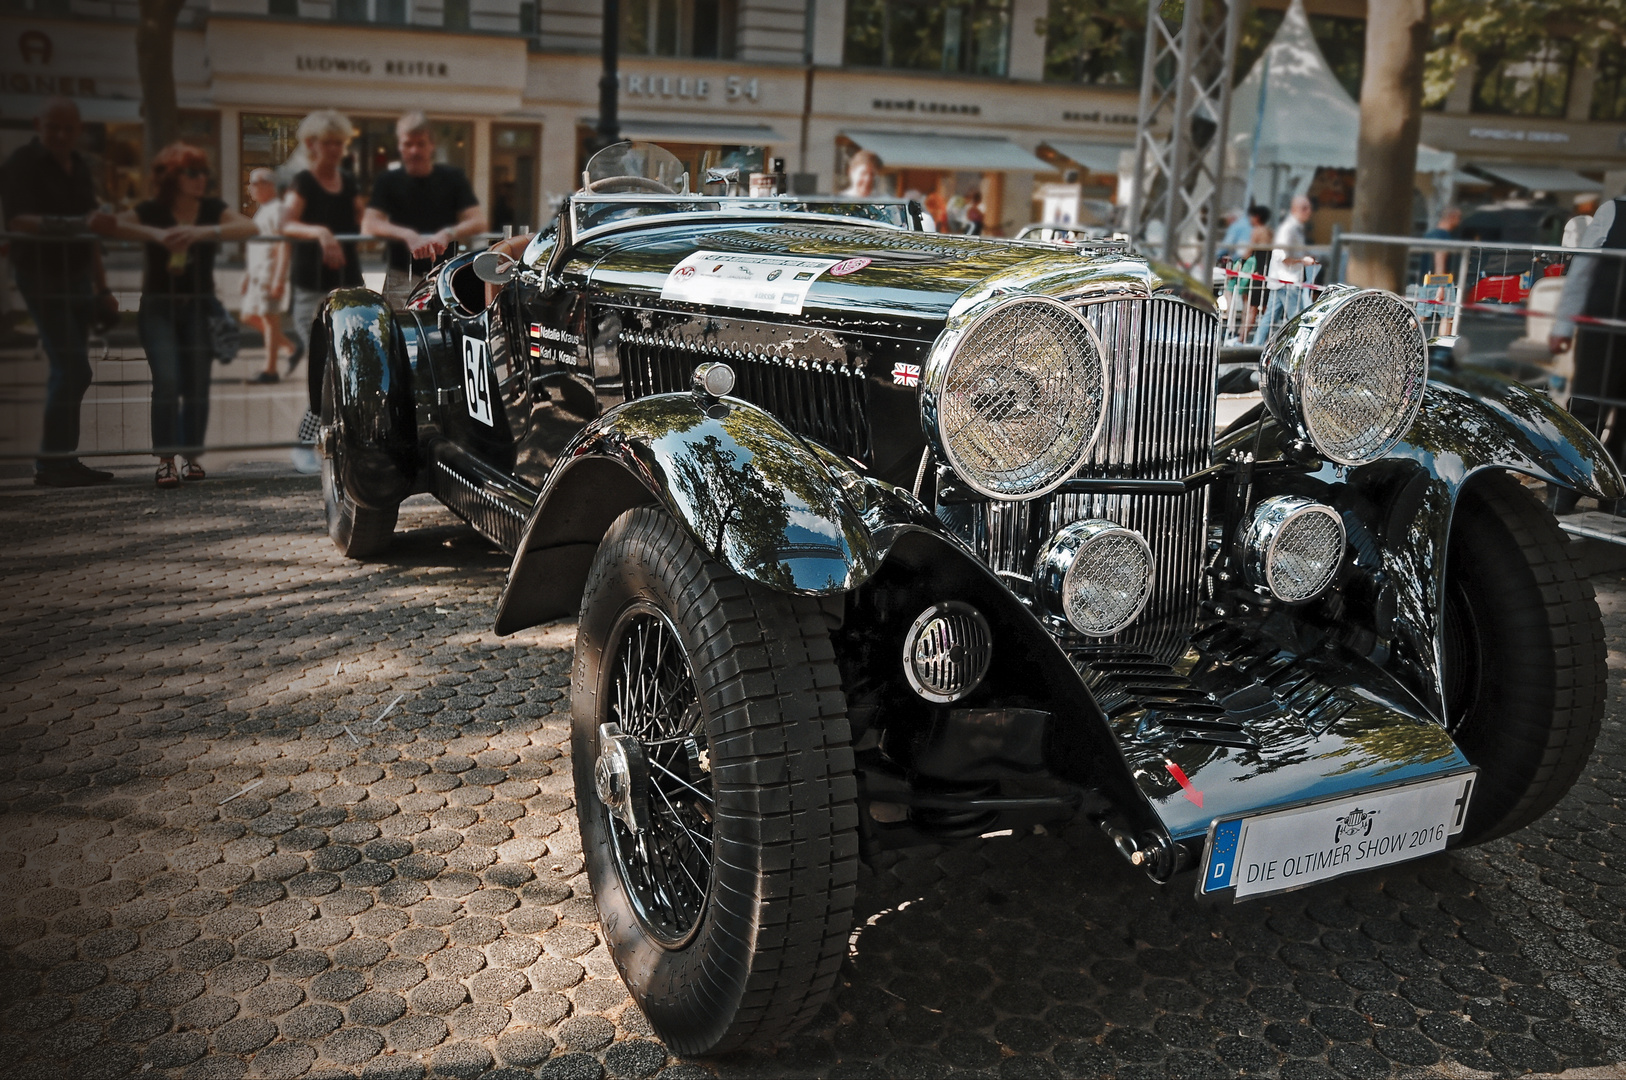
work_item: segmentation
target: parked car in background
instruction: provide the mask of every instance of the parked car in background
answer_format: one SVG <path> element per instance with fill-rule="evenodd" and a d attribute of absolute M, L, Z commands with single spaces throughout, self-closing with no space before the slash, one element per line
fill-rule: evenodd
<path fill-rule="evenodd" d="M 1199 895 L 1243 900 L 1504 835 L 1554 806 L 1585 766 L 1601 721 L 1607 674 L 1599 608 L 1553 519 L 1514 474 L 1614 499 L 1626 486 L 1598 442 L 1540 393 L 1480 375 L 1429 372 L 1426 341 L 1410 308 L 1392 294 L 1335 287 L 1278 333 L 1259 360 L 1264 402 L 1215 435 L 1220 334 L 1211 289 L 1111 242 L 1033 243 L 922 233 L 907 202 L 693 193 L 677 161 L 655 147 L 623 144 L 600 152 L 548 230 L 445 263 L 400 309 L 361 288 L 334 292 L 312 333 L 312 378 L 329 534 L 346 555 L 376 558 L 388 545 L 401 499 L 428 491 L 514 557 L 494 620 L 499 634 L 577 617 L 571 752 L 584 855 L 607 946 L 642 1013 L 677 1054 L 702 1054 L 783 1036 L 818 1013 L 848 952 L 858 861 L 891 848 L 1084 819 L 1099 825 L 1121 856 L 1160 882 L 1184 873 Z"/>

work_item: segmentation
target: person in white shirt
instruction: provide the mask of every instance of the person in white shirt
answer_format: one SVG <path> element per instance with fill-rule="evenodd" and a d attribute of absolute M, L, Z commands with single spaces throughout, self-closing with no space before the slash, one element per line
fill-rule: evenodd
<path fill-rule="evenodd" d="M 1626 424 L 1620 423 L 1620 406 L 1610 403 L 1626 399 L 1626 333 L 1615 327 L 1576 325 L 1580 316 L 1618 320 L 1626 318 L 1626 260 L 1576 254 L 1565 278 L 1549 339 L 1549 350 L 1556 354 L 1575 346 L 1571 413 L 1602 439 L 1617 463 L 1626 458 Z M 1626 198 L 1617 198 L 1600 206 L 1576 246 L 1584 248 L 1626 249 Z M 1559 513 L 1573 508 L 1573 499 L 1559 501 Z"/>
<path fill-rule="evenodd" d="M 1253 345 L 1264 345 L 1271 335 L 1282 323 L 1296 315 L 1303 306 L 1307 291 L 1303 286 L 1307 266 L 1314 265 L 1315 259 L 1306 253 L 1306 227 L 1313 213 L 1314 205 L 1308 196 L 1300 195 L 1293 198 L 1288 214 L 1277 227 L 1273 240 L 1274 246 L 1266 274 L 1269 297 L 1265 314 L 1255 334 Z"/>
<path fill-rule="evenodd" d="M 1585 193 L 1576 196 L 1573 202 L 1575 215 L 1568 220 L 1563 231 L 1561 243 L 1564 248 L 1582 246 L 1581 241 L 1598 210 L 1600 199 L 1599 193 Z"/>
<path fill-rule="evenodd" d="M 283 314 L 287 305 L 288 249 L 285 243 L 263 242 L 245 244 L 245 274 L 243 279 L 240 312 L 243 321 L 258 329 L 265 341 L 267 365 L 252 381 L 259 383 L 279 382 L 278 359 L 286 342 L 282 327 Z M 257 167 L 250 173 L 249 190 L 258 207 L 253 219 L 262 237 L 276 236 L 281 233 L 283 209 L 272 170 Z M 298 361 L 290 360 L 290 373 Z"/>

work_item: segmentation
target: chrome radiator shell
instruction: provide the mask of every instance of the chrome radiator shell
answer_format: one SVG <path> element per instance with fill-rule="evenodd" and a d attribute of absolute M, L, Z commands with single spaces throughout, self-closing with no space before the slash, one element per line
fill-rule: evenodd
<path fill-rule="evenodd" d="M 1094 479 L 1177 480 L 1210 466 L 1214 436 L 1214 391 L 1219 351 L 1219 321 L 1212 312 L 1176 299 L 1135 297 L 1086 300 L 1076 306 L 1100 336 L 1106 350 L 1108 399 L 1100 433 L 1076 477 Z M 1009 581 L 1027 580 L 1041 539 L 1073 521 L 1102 517 L 1139 532 L 1150 545 L 1154 559 L 1152 597 L 1136 622 L 1113 638 L 1080 640 L 1079 645 L 1168 659 L 1181 653 L 1198 617 L 1206 543 L 1207 490 L 1176 495 L 1058 493 L 1026 503 L 986 504 L 978 541 L 989 566 Z"/>

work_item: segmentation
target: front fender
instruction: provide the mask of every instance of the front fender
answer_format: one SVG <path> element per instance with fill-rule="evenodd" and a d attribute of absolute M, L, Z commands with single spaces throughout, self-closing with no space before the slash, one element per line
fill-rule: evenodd
<path fill-rule="evenodd" d="M 338 289 L 327 296 L 312 333 L 309 378 L 313 412 L 320 414 L 323 379 L 331 366 L 336 394 L 335 413 L 322 439 L 343 442 L 335 459 L 340 466 L 338 479 L 351 499 L 364 506 L 389 509 L 414 491 L 418 467 L 418 448 L 410 369 L 402 336 L 388 302 L 379 294 L 362 288 Z M 323 453 L 332 453 L 333 447 L 323 446 Z"/>
<path fill-rule="evenodd" d="M 768 413 L 732 397 L 709 407 L 688 393 L 645 397 L 617 406 L 589 425 L 563 453 L 525 527 L 497 613 L 496 629 L 501 635 L 576 612 L 594 550 L 613 519 L 630 507 L 655 502 L 684 524 L 701 547 L 740 576 L 771 589 L 806 595 L 836 594 L 854 589 L 875 573 L 900 529 L 915 525 L 937 530 L 936 520 L 910 495 L 855 471 L 836 456 L 805 443 Z"/>
<path fill-rule="evenodd" d="M 1626 497 L 1626 482 L 1606 449 L 1587 428 L 1547 396 L 1515 381 L 1479 371 L 1432 371 L 1429 391 L 1423 413 L 1408 435 L 1403 452 L 1429 464 L 1436 473 L 1454 477 L 1459 485 L 1480 469 L 1499 468 L 1520 472 L 1606 501 Z"/>
<path fill-rule="evenodd" d="M 1626 497 L 1626 483 L 1605 449 L 1587 429 L 1546 397 L 1515 382 L 1488 375 L 1434 372 L 1422 408 L 1407 436 L 1381 461 L 1344 471 L 1327 462 L 1314 476 L 1281 472 L 1259 484 L 1260 495 L 1289 491 L 1319 498 L 1360 520 L 1384 579 L 1393 589 L 1395 648 L 1383 663 L 1437 720 L 1444 721 L 1443 622 L 1440 616 L 1451 527 L 1457 502 L 1476 474 L 1491 470 L 1513 471 L 1604 499 Z M 1251 425 L 1222 439 L 1220 453 L 1243 451 L 1252 445 L 1259 425 Z M 1281 448 L 1288 440 L 1268 417 L 1261 445 Z"/>

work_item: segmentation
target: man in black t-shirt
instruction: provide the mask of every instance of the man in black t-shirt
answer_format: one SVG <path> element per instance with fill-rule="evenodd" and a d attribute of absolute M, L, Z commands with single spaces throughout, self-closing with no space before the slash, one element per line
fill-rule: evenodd
<path fill-rule="evenodd" d="M 385 294 L 400 304 L 422 276 L 453 249 L 455 242 L 486 231 L 486 218 L 464 172 L 453 166 L 435 163 L 435 145 L 427 118 L 419 111 L 402 116 L 396 127 L 401 166 L 383 171 L 375 178 L 373 191 L 361 225 L 362 233 L 390 239 Z"/>
<path fill-rule="evenodd" d="M 101 251 L 95 234 L 109 235 L 117 224 L 113 216 L 98 209 L 90 168 L 75 148 L 82 129 L 78 107 L 66 97 L 48 100 L 36 121 L 37 138 L 13 153 L 0 168 L 0 195 L 5 227 L 13 233 L 41 236 L 41 240 L 14 239 L 9 253 L 17 285 L 35 325 L 49 365 L 40 458 L 36 465 L 35 483 L 45 486 L 80 486 L 112 480 L 113 473 L 88 468 L 71 456 L 79 444 L 81 402 L 92 381 L 87 340 L 92 323 L 117 317 L 117 302 L 108 288 Z"/>

